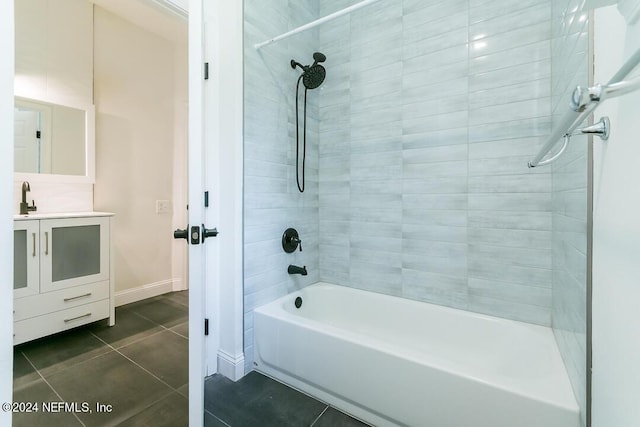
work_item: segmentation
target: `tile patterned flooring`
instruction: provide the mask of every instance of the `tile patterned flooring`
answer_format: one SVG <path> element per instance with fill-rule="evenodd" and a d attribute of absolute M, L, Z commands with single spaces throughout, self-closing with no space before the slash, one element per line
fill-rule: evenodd
<path fill-rule="evenodd" d="M 108 327 L 106 320 L 14 347 L 14 402 L 86 402 L 92 412 L 83 412 L 81 407 L 75 412 L 46 413 L 41 410 L 36 413 L 14 413 L 13 427 L 58 426 L 188 426 L 188 295 L 186 291 L 168 294 L 119 307 L 116 312 L 116 326 Z M 111 411 L 99 412 L 95 409 L 97 403 L 113 406 Z"/>
<path fill-rule="evenodd" d="M 257 372 L 252 371 L 236 383 L 220 375 L 209 377 L 205 382 L 205 427 L 221 427 L 225 426 L 236 427 L 363 427 L 367 425 L 309 396 L 280 383 Z"/>
<path fill-rule="evenodd" d="M 14 402 L 75 402 L 79 405 L 88 404 L 89 412 L 80 405 L 76 411 L 14 413 L 13 427 L 130 426 L 175 427 L 188 426 L 188 295 L 186 291 L 163 295 L 116 308 L 116 326 L 108 327 L 106 320 L 14 347 Z M 236 383 L 218 374 L 205 380 L 205 427 L 251 427 L 361 427 L 366 425 L 308 396 L 256 372 L 251 372 Z M 113 406 L 111 411 L 97 412 L 97 403 Z"/>

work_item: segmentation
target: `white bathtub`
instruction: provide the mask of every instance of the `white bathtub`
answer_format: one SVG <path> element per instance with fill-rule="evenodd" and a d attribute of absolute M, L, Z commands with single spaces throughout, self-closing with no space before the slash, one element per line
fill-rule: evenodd
<path fill-rule="evenodd" d="M 580 427 L 579 410 L 552 333 L 549 328 L 323 283 L 317 283 L 256 309 L 254 314 L 255 366 L 257 370 L 303 391 L 375 426 L 456 427 Z M 294 303 L 297 297 L 303 298 L 299 310 Z"/>

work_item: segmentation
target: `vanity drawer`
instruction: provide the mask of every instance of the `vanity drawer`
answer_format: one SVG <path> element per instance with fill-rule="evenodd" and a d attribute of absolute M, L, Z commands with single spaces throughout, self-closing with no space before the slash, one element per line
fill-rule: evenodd
<path fill-rule="evenodd" d="M 14 300 L 14 321 L 19 321 L 55 312 L 109 298 L 109 280 L 91 284 L 73 287 L 20 298 Z"/>
<path fill-rule="evenodd" d="M 14 322 L 14 345 L 29 341 L 34 339 L 103 319 L 109 317 L 109 299 L 99 301 L 52 313 L 20 321 Z"/>

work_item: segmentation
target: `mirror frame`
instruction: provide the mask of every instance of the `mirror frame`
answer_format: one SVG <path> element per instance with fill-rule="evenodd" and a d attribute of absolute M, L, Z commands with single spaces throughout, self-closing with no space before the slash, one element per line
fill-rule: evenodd
<path fill-rule="evenodd" d="M 62 103 L 44 99 L 37 99 L 16 95 L 14 97 L 14 105 L 16 100 L 21 100 L 30 102 L 54 104 L 86 111 L 85 112 L 85 121 L 86 125 L 85 132 L 85 169 L 86 173 L 84 176 L 78 175 L 65 175 L 55 174 L 14 172 L 14 179 L 17 181 L 27 181 L 33 183 L 41 182 L 58 183 L 78 183 L 95 184 L 95 106 L 91 104 L 86 104 L 82 105 L 78 104 L 74 105 L 67 102 Z"/>

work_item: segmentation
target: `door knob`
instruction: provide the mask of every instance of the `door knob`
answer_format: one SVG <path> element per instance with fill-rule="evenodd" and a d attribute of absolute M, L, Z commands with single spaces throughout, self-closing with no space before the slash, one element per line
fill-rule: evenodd
<path fill-rule="evenodd" d="M 188 240 L 189 236 L 188 230 L 188 225 L 185 230 L 180 229 L 176 229 L 173 234 L 175 240 L 176 239 L 183 239 Z"/>
<path fill-rule="evenodd" d="M 203 234 L 202 232 L 203 237 L 203 241 L 208 237 L 216 237 L 219 233 L 215 227 L 211 229 L 207 229 L 203 223 L 202 226 Z"/>

